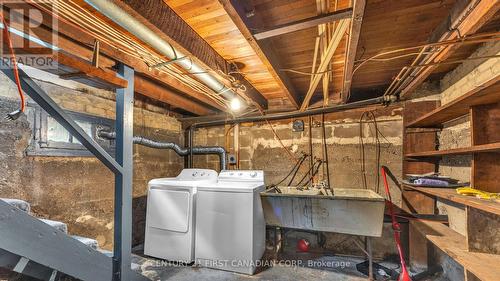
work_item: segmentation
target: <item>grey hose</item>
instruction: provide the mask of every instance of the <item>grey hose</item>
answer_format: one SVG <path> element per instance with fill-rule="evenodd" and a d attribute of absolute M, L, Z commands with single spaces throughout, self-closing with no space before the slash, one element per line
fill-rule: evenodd
<path fill-rule="evenodd" d="M 181 147 L 177 144 L 172 142 L 160 142 L 156 141 L 140 136 L 134 136 L 133 139 L 134 144 L 142 145 L 147 147 L 159 149 L 171 149 L 179 155 L 185 157 L 189 155 L 192 150 L 193 155 L 198 155 L 215 154 L 219 155 L 220 161 L 220 167 L 221 171 L 227 169 L 226 154 L 227 154 L 225 148 L 220 146 L 204 146 L 192 147 L 192 149 L 188 148 Z M 103 138 L 110 139 L 116 139 L 116 133 L 114 132 L 99 131 L 98 136 Z"/>

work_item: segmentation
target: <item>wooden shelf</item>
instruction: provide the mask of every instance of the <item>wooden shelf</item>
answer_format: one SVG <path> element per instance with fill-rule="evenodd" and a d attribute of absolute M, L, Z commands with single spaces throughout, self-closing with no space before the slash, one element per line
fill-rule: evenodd
<path fill-rule="evenodd" d="M 420 221 L 415 224 L 419 224 L 418 229 L 425 229 L 425 237 L 433 244 L 444 252 L 467 270 L 472 273 L 481 280 L 486 281 L 496 281 L 500 275 L 500 267 L 496 266 L 500 263 L 500 255 L 471 252 L 467 250 L 467 246 L 466 237 L 456 232 L 443 224 L 435 222 L 426 222 Z"/>
<path fill-rule="evenodd" d="M 405 157 L 439 157 L 449 155 L 461 155 L 473 153 L 497 152 L 500 152 L 500 142 L 488 144 L 481 145 L 477 145 L 469 147 L 444 150 L 430 151 L 411 153 L 405 154 Z"/>
<path fill-rule="evenodd" d="M 471 106 L 486 104 L 491 104 L 500 102 L 500 82 L 495 80 L 492 84 L 482 88 L 478 88 L 456 99 L 451 102 L 440 107 L 422 116 L 414 121 L 407 124 L 407 127 L 440 127 L 443 122 L 449 121 L 464 115 L 468 114 Z"/>
<path fill-rule="evenodd" d="M 455 188 L 439 188 L 421 187 L 417 187 L 403 184 L 404 187 L 409 189 L 414 190 L 433 196 L 451 201 L 460 204 L 468 206 L 491 213 L 498 215 L 500 215 L 500 202 L 491 200 L 481 199 L 474 197 L 457 194 Z"/>

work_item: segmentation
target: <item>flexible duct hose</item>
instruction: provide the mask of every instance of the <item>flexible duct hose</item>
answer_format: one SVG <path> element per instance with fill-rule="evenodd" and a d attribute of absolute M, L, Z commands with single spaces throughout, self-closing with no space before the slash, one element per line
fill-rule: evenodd
<path fill-rule="evenodd" d="M 220 167 L 221 171 L 226 170 L 227 166 L 226 157 L 226 151 L 224 147 L 218 146 L 201 146 L 189 148 L 180 147 L 178 144 L 171 142 L 160 142 L 156 141 L 140 136 L 133 136 L 133 143 L 135 144 L 142 145 L 147 147 L 159 149 L 170 149 L 177 153 L 180 156 L 186 157 L 190 154 L 191 150 L 194 155 L 198 155 L 215 154 L 219 155 L 220 161 Z M 99 131 L 98 136 L 103 138 L 110 139 L 116 139 L 116 132 Z"/>

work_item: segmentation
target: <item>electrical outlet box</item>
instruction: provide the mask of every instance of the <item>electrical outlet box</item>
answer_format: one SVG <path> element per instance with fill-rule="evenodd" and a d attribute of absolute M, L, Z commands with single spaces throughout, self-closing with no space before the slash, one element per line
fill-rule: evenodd
<path fill-rule="evenodd" d="M 294 120 L 293 122 L 292 129 L 293 132 L 300 132 L 304 131 L 304 121 L 299 119 L 298 120 Z"/>
<path fill-rule="evenodd" d="M 237 164 L 237 160 L 236 155 L 232 154 L 229 154 L 228 157 L 228 163 L 231 165 L 235 165 Z"/>

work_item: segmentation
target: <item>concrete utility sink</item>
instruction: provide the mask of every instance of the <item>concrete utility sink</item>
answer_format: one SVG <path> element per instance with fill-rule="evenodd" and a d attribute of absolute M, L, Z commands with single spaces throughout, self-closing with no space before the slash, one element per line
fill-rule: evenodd
<path fill-rule="evenodd" d="M 282 194 L 295 195 L 321 195 L 321 191 L 320 190 L 316 188 L 308 189 L 298 189 L 295 187 L 288 187 L 281 186 L 277 187 L 279 188 Z"/>
<path fill-rule="evenodd" d="M 287 193 L 278 193 L 274 190 L 272 190 L 261 193 L 262 202 L 267 225 L 290 228 L 331 232 L 377 237 L 381 237 L 383 222 L 385 205 L 384 198 L 373 191 L 362 189 L 333 189 L 334 196 L 320 195 L 313 190 L 303 193 L 297 193 L 297 190 Z"/>

